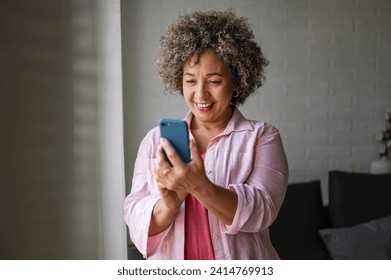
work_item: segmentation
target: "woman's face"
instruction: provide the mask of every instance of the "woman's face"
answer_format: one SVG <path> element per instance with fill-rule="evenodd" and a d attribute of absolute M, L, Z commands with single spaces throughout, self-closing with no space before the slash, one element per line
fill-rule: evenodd
<path fill-rule="evenodd" d="M 197 121 L 200 121 L 206 123 L 216 123 L 227 122 L 231 119 L 232 110 L 230 105 L 233 89 L 231 77 L 228 69 L 224 62 L 212 51 L 205 51 L 200 55 L 198 63 L 194 65 L 194 58 L 191 59 L 183 65 L 183 79 L 182 83 L 183 89 L 183 94 L 187 105 L 192 112 Z"/>

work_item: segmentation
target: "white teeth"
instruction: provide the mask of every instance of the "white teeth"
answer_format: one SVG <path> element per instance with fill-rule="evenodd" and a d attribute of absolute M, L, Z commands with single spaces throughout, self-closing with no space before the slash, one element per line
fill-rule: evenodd
<path fill-rule="evenodd" d="M 197 103 L 198 106 L 202 108 L 206 108 L 211 106 L 211 103 Z"/>

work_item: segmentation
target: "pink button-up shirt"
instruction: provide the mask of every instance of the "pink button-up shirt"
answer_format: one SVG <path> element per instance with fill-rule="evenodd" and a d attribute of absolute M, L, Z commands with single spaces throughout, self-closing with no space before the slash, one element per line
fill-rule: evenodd
<path fill-rule="evenodd" d="M 210 231 L 216 259 L 279 259 L 278 255 L 271 243 L 269 236 L 269 227 L 275 219 L 285 196 L 288 177 L 288 165 L 278 130 L 274 127 L 263 122 L 246 120 L 239 110 L 235 109 L 232 117 L 225 130 L 208 143 L 204 165 L 207 176 L 216 185 L 235 190 L 238 196 L 238 205 L 232 224 L 227 226 L 209 212 Z M 159 142 L 160 134 L 158 128 L 153 128 L 141 142 L 135 164 L 131 192 L 126 198 L 124 205 L 125 221 L 129 228 L 130 237 L 140 252 L 148 259 L 184 259 L 184 243 L 185 207 L 183 203 L 177 214 L 175 221 L 164 231 L 149 238 L 148 233 L 152 211 L 155 204 L 160 198 L 156 181 L 152 172 L 155 159 L 155 153 Z M 189 126 L 193 117 L 191 111 L 185 119 Z"/>

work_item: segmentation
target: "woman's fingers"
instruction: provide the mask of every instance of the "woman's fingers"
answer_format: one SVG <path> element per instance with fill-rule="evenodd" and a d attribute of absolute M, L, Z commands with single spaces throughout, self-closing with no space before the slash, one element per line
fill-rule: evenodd
<path fill-rule="evenodd" d="M 198 162 L 202 161 L 202 159 L 201 154 L 200 154 L 196 143 L 194 139 L 193 139 L 189 141 L 190 151 L 192 156 L 192 160 Z"/>
<path fill-rule="evenodd" d="M 166 159 L 164 155 L 163 148 L 161 145 L 159 145 L 156 152 L 156 166 L 159 171 L 165 171 L 166 174 L 170 168 L 170 164 L 169 163 Z"/>
<path fill-rule="evenodd" d="M 207 180 L 207 176 L 206 176 L 201 155 L 199 153 L 197 145 L 193 139 L 189 141 L 190 149 L 192 156 L 192 161 L 187 164 L 183 162 L 171 144 L 166 139 L 162 139 L 156 153 L 155 178 L 159 186 L 160 187 L 172 191 L 179 192 L 183 192 L 183 194 L 178 196 L 184 197 L 189 192 L 197 188 L 200 183 L 200 180 Z M 164 157 L 163 150 L 164 149 L 172 165 L 171 167 Z"/>
<path fill-rule="evenodd" d="M 167 178 L 170 172 L 171 172 L 171 168 L 168 162 L 165 160 L 163 152 L 163 148 L 159 145 L 156 151 L 156 159 L 153 170 L 154 176 L 159 185 L 163 184 L 163 185 L 167 183 Z"/>
<path fill-rule="evenodd" d="M 166 162 L 164 156 L 163 149 L 161 145 L 159 145 L 156 151 L 156 162 L 158 165 L 162 165 Z"/>
<path fill-rule="evenodd" d="M 164 150 L 165 153 L 167 157 L 171 163 L 174 167 L 177 166 L 180 168 L 184 166 L 184 163 L 180 157 L 177 153 L 174 148 L 168 140 L 164 138 L 161 138 L 160 140 L 160 144 Z"/>

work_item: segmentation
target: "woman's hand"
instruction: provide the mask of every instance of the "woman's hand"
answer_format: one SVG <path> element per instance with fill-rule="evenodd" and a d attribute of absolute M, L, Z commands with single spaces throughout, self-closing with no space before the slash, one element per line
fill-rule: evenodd
<path fill-rule="evenodd" d="M 157 182 L 161 198 L 156 204 L 153 210 L 149 234 L 150 236 L 159 233 L 168 227 L 173 221 L 179 209 L 187 195 L 194 186 L 194 183 L 199 181 L 200 176 L 196 174 L 203 174 L 207 181 L 207 179 L 203 167 L 203 162 L 197 150 L 194 150 L 195 145 L 194 141 L 191 141 L 190 147 L 193 157 L 193 161 L 187 164 L 183 162 L 171 144 L 165 139 L 161 139 L 161 142 L 156 151 L 156 161 L 154 171 L 154 175 Z M 164 149 L 168 158 L 173 166 L 171 166 L 165 159 L 163 149 Z"/>
<path fill-rule="evenodd" d="M 181 159 L 171 144 L 165 139 L 161 139 L 156 155 L 157 160 L 156 162 L 154 175 L 157 182 L 161 198 L 155 206 L 152 217 L 149 234 L 152 235 L 160 232 L 167 228 L 174 220 L 177 212 L 189 192 L 194 195 L 198 201 L 214 214 L 224 223 L 228 225 L 232 223 L 236 211 L 237 203 L 237 195 L 234 191 L 214 185 L 208 178 L 205 172 L 203 160 L 199 152 L 196 144 L 194 140 L 190 140 L 190 149 L 192 156 L 192 161 L 186 164 Z M 172 166 L 164 159 L 163 148 Z"/>
<path fill-rule="evenodd" d="M 190 140 L 190 149 L 192 156 L 192 160 L 189 164 L 184 163 L 167 140 L 161 139 L 161 145 L 173 166 L 167 173 L 165 177 L 164 184 L 166 189 L 179 193 L 183 192 L 190 193 L 205 207 L 220 219 L 225 225 L 231 225 L 233 221 L 238 203 L 238 198 L 235 191 L 213 184 L 208 178 L 205 172 L 204 166 L 204 162 L 199 152 L 196 144 L 194 140 Z"/>
<path fill-rule="evenodd" d="M 172 184 L 172 176 L 173 169 L 168 162 L 164 159 L 163 149 L 162 145 L 159 145 L 156 152 L 156 160 L 154 172 L 154 175 L 157 182 L 160 194 L 161 199 L 163 203 L 167 208 L 169 210 L 176 212 L 187 196 L 187 192 L 180 190 L 175 191 L 171 186 Z"/>
<path fill-rule="evenodd" d="M 206 175 L 204 168 L 203 160 L 199 152 L 194 140 L 189 141 L 190 151 L 192 155 L 192 161 L 188 163 L 184 163 L 171 144 L 167 140 L 162 138 L 160 141 L 160 146 L 157 151 L 157 164 L 156 169 L 160 171 L 155 178 L 158 180 L 159 189 L 161 185 L 166 190 L 177 192 L 178 196 L 182 194 L 192 193 L 201 188 L 210 182 Z M 163 148 L 168 158 L 172 164 L 171 168 L 169 163 L 164 159 Z"/>

